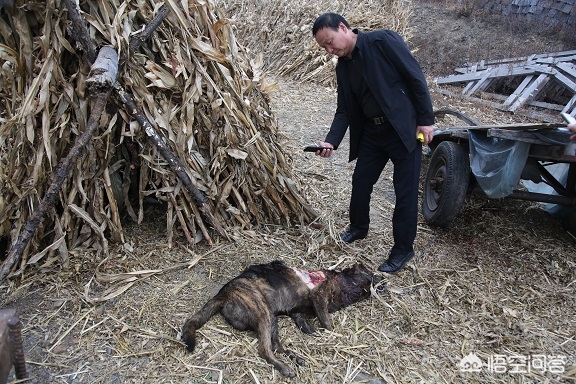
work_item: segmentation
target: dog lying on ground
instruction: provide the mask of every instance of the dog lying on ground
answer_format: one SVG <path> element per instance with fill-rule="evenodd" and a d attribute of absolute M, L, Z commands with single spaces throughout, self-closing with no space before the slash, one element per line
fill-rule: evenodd
<path fill-rule="evenodd" d="M 314 333 L 315 329 L 308 321 L 316 316 L 321 326 L 329 330 L 334 328 L 328 314 L 370 297 L 373 274 L 360 263 L 339 272 L 329 270 L 307 271 L 287 266 L 282 261 L 274 261 L 268 264 L 250 265 L 241 274 L 230 281 L 194 315 L 185 322 L 182 331 L 182 339 L 191 353 L 195 349 L 196 343 L 196 331 L 217 313 L 221 313 L 227 322 L 240 331 L 250 330 L 256 332 L 259 340 L 258 349 L 260 356 L 277 369 L 285 376 L 293 378 L 296 374 L 293 369 L 275 356 L 274 352 L 283 353 L 302 365 L 304 361 L 288 350 L 284 350 L 279 340 L 277 315 L 289 315 L 304 333 Z"/>

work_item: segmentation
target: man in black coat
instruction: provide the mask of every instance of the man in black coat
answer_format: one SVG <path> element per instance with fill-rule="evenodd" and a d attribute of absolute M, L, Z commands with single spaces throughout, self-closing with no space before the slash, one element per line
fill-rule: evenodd
<path fill-rule="evenodd" d="M 417 230 L 418 194 L 422 147 L 432 141 L 434 119 L 432 103 L 424 74 L 401 36 L 392 30 L 380 30 L 366 33 L 351 29 L 347 21 L 340 15 L 327 12 L 316 19 L 312 32 L 317 43 L 329 53 L 338 56 L 336 71 L 338 90 L 336 113 L 327 136 L 320 146 L 326 148 L 315 153 L 320 156 L 329 157 L 336 150 L 350 127 L 350 148 L 349 161 L 357 160 L 352 180 L 352 190 L 349 213 L 350 225 L 340 236 L 347 244 L 367 236 L 369 227 L 370 195 L 388 160 L 392 161 L 394 168 L 393 181 L 396 199 L 393 217 L 393 228 L 394 244 L 387 259 L 378 269 L 383 272 L 392 273 L 399 271 L 414 255 L 413 245 Z"/>

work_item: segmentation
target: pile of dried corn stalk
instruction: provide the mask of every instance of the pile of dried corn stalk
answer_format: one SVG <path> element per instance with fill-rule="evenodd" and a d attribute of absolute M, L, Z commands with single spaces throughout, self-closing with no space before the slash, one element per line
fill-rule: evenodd
<path fill-rule="evenodd" d="M 238 38 L 249 51 L 262 54 L 264 58 L 264 69 L 270 72 L 302 81 L 308 81 L 331 86 L 335 86 L 334 68 L 336 60 L 333 56 L 325 53 L 316 43 L 312 37 L 312 26 L 316 17 L 325 12 L 335 12 L 345 16 L 351 27 L 367 31 L 375 29 L 391 29 L 396 31 L 408 40 L 413 36 L 408 22 L 412 9 L 410 1 L 392 0 L 377 1 L 323 0 L 312 1 L 304 0 L 217 0 L 234 26 Z"/>
<path fill-rule="evenodd" d="M 165 203 L 169 246 L 176 225 L 193 244 L 203 238 L 212 243 L 210 226 L 221 239 L 230 228 L 247 228 L 260 223 L 292 224 L 309 222 L 317 216 L 302 196 L 288 156 L 284 152 L 275 117 L 268 105 L 268 87 L 258 63 L 250 59 L 236 39 L 226 18 L 211 1 L 81 1 L 76 20 L 70 9 L 77 2 L 70 0 L 28 1 L 0 2 L 0 122 L 0 241 L 5 249 L 11 249 L 27 231 L 31 240 L 18 258 L 21 272 L 26 264 L 66 264 L 76 248 L 94 248 L 100 253 L 107 253 L 107 239 L 124 242 L 122 226 L 124 216 L 138 222 L 143 221 L 146 201 L 152 199 Z M 92 117 L 97 99 L 87 82 L 93 60 L 102 46 L 114 47 L 119 57 L 117 82 L 102 114 Z M 94 121 L 97 126 L 94 135 L 86 144 L 83 153 L 64 167 L 58 164 Z M 42 199 L 52 192 L 56 204 L 42 206 Z M 59 176 L 62 180 L 60 188 L 49 190 Z M 45 215 L 31 219 L 39 208 L 46 209 Z M 174 157 L 168 160 L 158 146 L 162 146 Z M 3 265 L 5 276 L 12 265 Z M 190 189 L 199 195 L 191 197 Z M 146 36 L 148 26 L 153 31 Z"/>
<path fill-rule="evenodd" d="M 81 1 L 76 15 L 69 9 L 74 0 L 29 1 L 9 0 L 0 1 L 0 258 L 10 249 L 9 258 L 19 261 L 20 268 L 16 273 L 11 263 L 4 262 L 0 271 L 1 280 L 8 272 L 21 274 L 26 264 L 67 264 L 75 250 L 90 248 L 105 254 L 108 240 L 124 242 L 123 218 L 139 223 L 144 219 L 147 201 L 162 202 L 166 212 L 168 246 L 172 244 L 175 228 L 179 228 L 191 244 L 204 239 L 213 244 L 212 235 L 227 239 L 230 228 L 248 228 L 261 223 L 292 224 L 309 222 L 317 217 L 303 196 L 289 156 L 282 150 L 282 138 L 267 99 L 274 86 L 266 81 L 263 70 L 333 86 L 333 59 L 317 48 L 309 32 L 314 18 L 327 10 L 342 13 L 355 28 L 393 28 L 409 38 L 407 3 L 396 0 L 381 2 L 318 1 L 313 4 L 301 0 L 207 1 L 113 0 L 105 2 Z M 103 113 L 93 116 L 97 97 L 88 85 L 91 65 L 102 46 L 115 48 L 119 58 L 117 83 Z M 88 132 L 87 141 L 79 140 L 81 134 Z"/>

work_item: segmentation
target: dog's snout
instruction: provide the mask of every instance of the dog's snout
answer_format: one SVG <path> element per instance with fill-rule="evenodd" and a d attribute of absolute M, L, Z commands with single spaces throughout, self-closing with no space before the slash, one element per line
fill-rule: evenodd
<path fill-rule="evenodd" d="M 378 274 L 374 274 L 372 277 L 372 283 L 373 285 L 377 285 L 379 282 L 383 280 L 383 276 L 382 276 Z"/>

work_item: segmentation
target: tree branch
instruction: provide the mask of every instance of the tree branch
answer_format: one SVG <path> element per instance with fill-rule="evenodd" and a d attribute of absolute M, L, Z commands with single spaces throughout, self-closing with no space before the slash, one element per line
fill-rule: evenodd
<path fill-rule="evenodd" d="M 218 221 L 210 210 L 203 193 L 193 185 L 188 175 L 179 161 L 166 144 L 161 136 L 155 129 L 138 107 L 131 96 L 118 83 L 114 88 L 116 95 L 122 102 L 125 106 L 126 112 L 134 117 L 139 123 L 165 160 L 169 163 L 171 168 L 183 183 L 188 193 L 192 196 L 200 211 L 207 221 L 215 229 L 225 238 L 230 240 L 224 228 Z M 142 33 L 131 41 L 129 45 L 131 50 L 137 50 L 144 41 L 150 37 L 154 30 L 156 30 L 171 10 L 164 4 L 152 21 L 147 25 Z M 76 29 L 83 29 L 78 34 L 79 37 L 89 36 L 86 26 L 81 16 L 75 6 L 72 6 L 72 0 L 65 0 L 69 9 L 74 8 L 74 15 L 72 21 Z M 91 40 L 82 38 L 80 41 L 86 51 L 93 50 Z M 211 244 L 209 236 L 206 240 Z"/>
<path fill-rule="evenodd" d="M 166 16 L 171 12 L 167 5 L 163 5 L 160 9 L 158 13 L 153 19 L 145 28 L 140 34 L 132 38 L 129 44 L 129 48 L 131 52 L 137 51 L 141 45 L 145 42 L 158 27 L 163 21 Z"/>
<path fill-rule="evenodd" d="M 224 238 L 229 239 L 227 233 L 213 215 L 209 208 L 206 198 L 202 192 L 192 184 L 192 181 L 179 161 L 171 151 L 169 147 L 165 144 L 163 137 L 160 136 L 136 104 L 130 94 L 125 91 L 118 83 L 114 88 L 117 96 L 124 105 L 126 110 L 141 126 L 153 144 L 168 163 L 173 171 L 182 182 L 187 191 L 193 198 L 200 211 L 207 220 Z M 211 240 L 208 238 L 208 242 L 212 244 Z"/>
<path fill-rule="evenodd" d="M 13 266 L 21 257 L 24 250 L 49 210 L 53 208 L 59 197 L 59 192 L 65 180 L 76 161 L 83 155 L 86 146 L 98 128 L 100 119 L 112 90 L 111 84 L 115 82 L 116 78 L 118 59 L 116 51 L 109 47 L 103 47 L 92 68 L 87 82 L 90 86 L 90 93 L 97 95 L 85 130 L 77 139 L 67 156 L 61 159 L 54 172 L 53 179 L 47 191 L 39 205 L 28 219 L 17 240 L 11 248 L 0 268 L 0 281 L 4 280 Z M 107 68 L 111 70 L 106 75 L 103 72 Z"/>
<path fill-rule="evenodd" d="M 80 44 L 86 55 L 87 59 L 91 65 L 96 59 L 96 52 L 87 29 L 85 21 L 80 12 L 79 3 L 73 0 L 64 0 L 64 1 L 68 9 L 69 20 L 70 19 L 72 23 L 72 35 Z"/>

